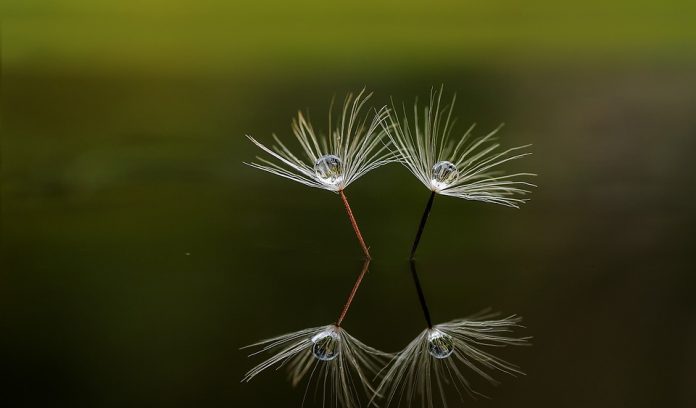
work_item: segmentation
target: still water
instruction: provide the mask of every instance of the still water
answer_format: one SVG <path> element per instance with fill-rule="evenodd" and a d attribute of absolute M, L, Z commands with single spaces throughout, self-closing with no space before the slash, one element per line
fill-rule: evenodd
<path fill-rule="evenodd" d="M 520 366 L 526 376 L 497 376 L 503 383 L 495 388 L 471 374 L 473 386 L 492 399 L 464 400 L 466 406 L 687 406 L 696 399 L 696 327 L 693 271 L 696 125 L 696 69 L 682 66 L 598 66 L 578 68 L 565 66 L 545 68 L 462 66 L 436 72 L 390 75 L 365 72 L 318 75 L 289 74 L 291 78 L 162 77 L 121 73 L 4 71 L 2 226 L 3 267 L 1 348 L 12 395 L 25 406 L 48 402 L 50 406 L 300 406 L 304 389 L 289 386 L 284 372 L 267 371 L 246 385 L 239 382 L 245 372 L 261 360 L 248 358 L 239 348 L 262 338 L 334 322 L 363 263 L 360 250 L 337 195 L 284 180 L 242 165 L 260 152 L 244 137 L 245 133 L 269 143 L 272 132 L 289 141 L 290 120 L 298 108 L 308 108 L 317 128 L 324 127 L 330 98 L 366 86 L 376 92 L 375 101 L 424 99 L 433 84 L 458 93 L 456 109 L 461 133 L 474 121 L 479 136 L 505 121 L 500 140 L 509 146 L 532 143 L 533 156 L 513 163 L 509 170 L 538 172 L 530 202 L 518 210 L 438 196 L 418 253 L 418 269 L 434 321 L 444 322 L 488 309 L 524 317 L 521 335 L 533 337 L 531 347 L 503 349 L 499 355 Z M 396 165 L 378 169 L 346 190 L 374 259 L 343 326 L 361 341 L 390 353 L 401 349 L 425 328 L 406 257 L 429 192 L 403 168 Z"/>

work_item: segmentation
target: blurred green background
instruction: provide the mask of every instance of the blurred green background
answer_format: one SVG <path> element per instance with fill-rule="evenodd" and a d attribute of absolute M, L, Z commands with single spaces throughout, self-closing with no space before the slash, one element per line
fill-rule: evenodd
<path fill-rule="evenodd" d="M 46 1 L 4 0 L 2 6 L 2 272 L 0 279 L 0 340 L 5 406 L 241 406 L 301 406 L 303 389 L 292 389 L 281 372 L 268 372 L 248 384 L 238 384 L 244 372 L 258 362 L 237 349 L 260 338 L 333 322 L 363 262 L 338 197 L 244 167 L 259 152 L 243 137 L 246 133 L 268 142 L 272 133 L 291 140 L 289 122 L 298 109 L 308 109 L 317 129 L 325 128 L 330 98 L 365 87 L 376 92 L 374 104 L 425 97 L 434 85 L 456 94 L 460 130 L 476 121 L 479 135 L 503 122 L 502 141 L 510 146 L 533 142 L 534 155 L 508 168 L 539 173 L 531 202 L 519 210 L 438 197 L 420 248 L 418 265 L 436 322 L 463 317 L 487 307 L 524 316 L 534 347 L 500 351 L 528 374 L 492 388 L 471 376 L 477 389 L 492 398 L 460 402 L 452 392 L 452 406 L 679 407 L 696 403 L 696 308 L 693 252 L 696 205 L 696 3 L 691 1 L 531 2 L 400 1 L 374 2 L 162 0 Z M 375 259 L 344 325 L 352 334 L 372 346 L 391 352 L 402 348 L 424 327 L 405 258 L 428 192 L 402 168 L 392 165 L 354 183 L 347 192 Z"/>

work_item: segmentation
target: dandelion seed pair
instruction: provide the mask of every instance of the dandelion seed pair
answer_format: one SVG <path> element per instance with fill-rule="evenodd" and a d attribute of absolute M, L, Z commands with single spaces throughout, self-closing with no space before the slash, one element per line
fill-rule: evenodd
<path fill-rule="evenodd" d="M 358 406 L 360 401 L 359 388 L 375 404 L 384 395 L 388 404 L 398 394 L 411 404 L 417 393 L 423 404 L 433 406 L 433 382 L 444 404 L 445 398 L 442 381 L 452 380 L 456 388 L 472 393 L 469 383 L 459 367 L 464 366 L 492 381 L 483 368 L 511 373 L 520 372 L 513 366 L 482 350 L 479 346 L 520 345 L 526 340 L 506 336 L 520 321 L 515 317 L 499 320 L 487 320 L 490 314 L 433 326 L 413 260 L 411 269 L 428 327 L 400 353 L 392 354 L 384 353 L 362 343 L 348 334 L 342 327 L 343 320 L 369 267 L 370 254 L 344 192 L 348 185 L 366 173 L 383 165 L 397 161 L 407 167 L 431 192 L 410 252 L 413 259 L 436 194 L 440 194 L 516 207 L 525 200 L 516 196 L 525 194 L 531 184 L 517 179 L 532 174 L 522 173 L 505 176 L 495 168 L 500 165 L 528 154 L 515 152 L 523 147 L 498 152 L 499 145 L 492 142 L 495 131 L 483 137 L 471 140 L 471 128 L 456 143 L 450 140 L 453 124 L 451 108 L 441 106 L 442 90 L 433 93 L 421 116 L 416 103 L 410 121 L 404 107 L 402 117 L 385 107 L 364 113 L 366 103 L 372 95 L 362 91 L 356 96 L 349 95 L 345 100 L 337 126 L 332 128 L 330 115 L 329 136 L 318 135 L 301 112 L 291 127 L 305 155 L 300 159 L 275 136 L 276 145 L 269 148 L 250 137 L 251 141 L 278 161 L 262 159 L 250 166 L 314 187 L 336 192 L 341 198 L 366 260 L 364 265 L 335 324 L 301 331 L 258 342 L 259 352 L 277 353 L 248 372 L 243 381 L 248 381 L 268 367 L 287 366 L 294 386 L 307 375 L 320 377 L 324 399 L 336 406 Z"/>
<path fill-rule="evenodd" d="M 505 174 L 497 168 L 506 162 L 526 156 L 531 153 L 516 153 L 529 145 L 499 151 L 500 146 L 494 138 L 500 128 L 482 137 L 471 140 L 472 125 L 457 142 L 450 140 L 454 122 L 451 116 L 454 103 L 442 107 L 442 91 L 431 93 L 430 103 L 421 114 L 416 103 L 413 110 L 413 119 L 409 120 L 405 107 L 401 116 L 384 106 L 371 115 L 360 115 L 371 95 L 362 90 L 356 97 L 349 95 L 345 99 L 338 126 L 332 130 L 330 113 L 329 136 L 318 136 L 301 111 L 292 124 L 293 133 L 306 157 L 299 158 L 274 135 L 276 145 L 269 148 L 247 135 L 252 142 L 279 162 L 273 162 L 257 156 L 259 163 L 246 163 L 253 167 L 313 187 L 339 193 L 365 256 L 370 259 L 369 250 L 362 236 L 344 191 L 351 183 L 372 170 L 393 162 L 400 162 L 431 191 L 411 252 L 413 259 L 436 194 L 447 195 L 464 199 L 517 207 L 526 201 L 523 197 L 535 185 L 519 179 L 534 174 L 528 173 Z"/>

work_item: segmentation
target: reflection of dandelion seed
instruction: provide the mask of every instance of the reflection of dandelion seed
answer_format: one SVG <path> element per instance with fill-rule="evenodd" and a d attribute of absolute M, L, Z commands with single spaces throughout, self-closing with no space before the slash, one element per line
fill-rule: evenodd
<path fill-rule="evenodd" d="M 264 370 L 273 366 L 287 366 L 291 383 L 294 387 L 309 373 L 310 377 L 317 376 L 316 385 L 322 387 L 322 403 L 335 402 L 335 406 L 348 407 L 359 406 L 359 390 L 369 396 L 376 392 L 370 384 L 370 380 L 382 367 L 383 357 L 388 355 L 364 344 L 350 335 L 341 327 L 334 325 L 328 325 L 287 334 L 257 343 L 251 346 L 262 346 L 261 350 L 254 354 L 265 352 L 277 352 L 272 357 L 250 370 L 242 380 L 247 382 Z"/>
<path fill-rule="evenodd" d="M 510 345 L 526 345 L 529 338 L 515 338 L 505 335 L 520 325 L 521 318 L 513 316 L 498 320 L 485 320 L 496 316 L 492 314 L 482 314 L 441 324 L 433 325 L 422 288 L 418 279 L 415 264 L 411 261 L 411 271 L 428 327 L 392 359 L 377 390 L 377 394 L 382 394 L 388 403 L 405 401 L 408 405 L 418 401 L 424 406 L 433 407 L 435 399 L 439 398 L 446 407 L 445 384 L 452 384 L 459 394 L 481 395 L 473 389 L 462 369 L 469 369 L 494 384 L 498 383 L 488 371 L 497 371 L 513 375 L 522 374 L 517 367 L 483 350 L 484 346 L 499 347 Z"/>
<path fill-rule="evenodd" d="M 246 347 L 262 347 L 254 355 L 264 352 L 271 352 L 275 354 L 247 372 L 242 381 L 247 382 L 266 369 L 275 366 L 279 368 L 285 366 L 288 370 L 291 383 L 295 387 L 308 373 L 311 379 L 316 376 L 316 387 L 321 390 L 323 404 L 345 407 L 359 406 L 361 392 L 368 396 L 377 394 L 369 381 L 383 366 L 385 360 L 389 355 L 364 344 L 347 333 L 342 327 L 342 323 L 369 266 L 369 260 L 366 261 L 335 324 L 298 331 L 262 341 Z"/>
<path fill-rule="evenodd" d="M 473 390 L 462 369 L 468 368 L 492 383 L 497 384 L 496 380 L 484 370 L 498 371 L 512 375 L 521 374 L 517 367 L 483 350 L 481 346 L 489 346 L 496 347 L 508 345 L 525 345 L 526 338 L 511 338 L 503 335 L 519 325 L 520 318 L 513 316 L 499 320 L 491 320 L 464 319 L 436 325 L 423 331 L 403 350 L 394 357 L 378 389 L 390 404 L 399 394 L 399 401 L 404 397 L 409 405 L 420 399 L 421 405 L 430 407 L 434 406 L 433 400 L 439 397 L 446 406 L 446 398 L 443 383 L 451 383 L 462 397 L 464 393 L 482 395 Z M 492 316 L 481 316 L 480 319 L 490 318 Z"/>
<path fill-rule="evenodd" d="M 317 136 L 312 126 L 302 113 L 298 113 L 297 119 L 293 120 L 292 130 L 304 153 L 303 157 L 296 156 L 274 135 L 277 145 L 269 148 L 247 135 L 253 143 L 277 160 L 277 163 L 258 157 L 259 163 L 246 163 L 252 167 L 313 187 L 335 192 L 340 195 L 365 256 L 369 258 L 369 251 L 364 241 L 348 203 L 344 190 L 353 182 L 370 171 L 394 160 L 394 155 L 382 143 L 383 136 L 382 125 L 389 111 L 384 107 L 374 114 L 368 126 L 368 115 L 361 114 L 365 104 L 371 96 L 363 90 L 356 96 L 348 95 L 345 100 L 338 125 L 335 129 L 331 129 L 328 137 L 324 135 Z"/>
<path fill-rule="evenodd" d="M 506 175 L 497 169 L 501 164 L 532 154 L 516 152 L 529 146 L 514 147 L 503 151 L 498 151 L 500 145 L 492 142 L 499 128 L 485 136 L 472 140 L 470 136 L 473 126 L 458 141 L 450 140 L 454 121 L 451 117 L 454 101 L 449 107 L 441 105 L 442 89 L 440 91 L 431 93 L 429 106 L 425 107 L 422 118 L 419 114 L 418 105 L 414 105 L 412 124 L 407 117 L 405 110 L 402 117 L 388 112 L 389 124 L 385 129 L 401 162 L 432 192 L 430 196 L 412 247 L 411 258 L 415 255 L 419 240 L 431 209 L 435 194 L 447 195 L 470 200 L 488 202 L 516 208 L 527 200 L 513 196 L 529 193 L 525 188 L 534 185 L 516 179 L 520 177 L 534 175 L 529 173 L 521 173 Z"/>

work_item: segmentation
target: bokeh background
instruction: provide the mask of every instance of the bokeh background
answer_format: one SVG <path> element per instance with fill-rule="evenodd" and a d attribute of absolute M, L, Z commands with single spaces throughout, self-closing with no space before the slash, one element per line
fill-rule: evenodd
<path fill-rule="evenodd" d="M 317 129 L 325 128 L 330 98 L 364 87 L 375 91 L 374 104 L 425 98 L 433 85 L 459 96 L 455 109 L 461 129 L 476 121 L 479 135 L 505 121 L 501 139 L 509 146 L 532 143 L 534 155 L 508 168 L 539 173 L 531 202 L 519 210 L 438 197 L 419 252 L 418 267 L 436 322 L 466 316 L 485 308 L 523 315 L 533 347 L 500 351 L 502 356 L 520 365 L 527 374 L 493 387 L 474 378 L 475 387 L 492 398 L 461 401 L 451 392 L 453 406 L 684 407 L 696 403 L 696 283 L 694 273 L 696 110 L 696 3 L 689 1 L 386 1 L 362 1 L 72 0 L 50 1 L 3 0 L 2 9 L 2 272 L 0 280 L 0 339 L 3 406 L 100 407 L 145 406 L 297 407 L 304 391 L 290 387 L 281 372 L 267 372 L 248 385 L 238 383 L 244 372 L 258 361 L 237 348 L 262 338 L 333 321 L 363 262 L 338 197 L 244 167 L 259 152 L 243 137 L 247 133 L 269 142 L 272 133 L 291 140 L 289 122 L 298 109 L 308 109 Z M 344 326 L 354 335 L 379 349 L 397 351 L 424 328 L 405 258 L 428 192 L 401 167 L 380 168 L 347 191 L 375 258 Z"/>

